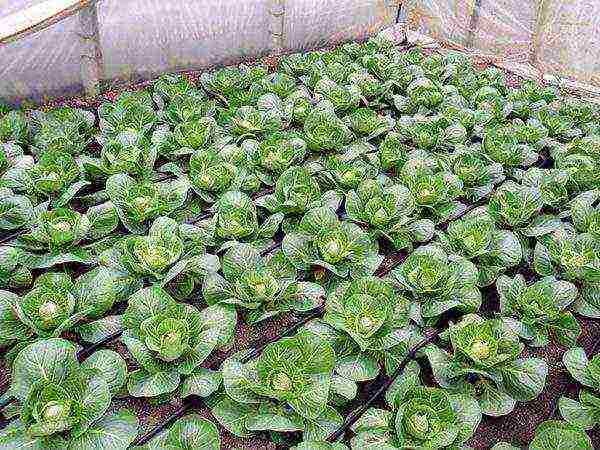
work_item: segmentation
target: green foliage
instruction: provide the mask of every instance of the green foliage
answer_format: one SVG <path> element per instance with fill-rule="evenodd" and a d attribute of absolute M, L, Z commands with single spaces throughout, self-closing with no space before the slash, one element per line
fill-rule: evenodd
<path fill-rule="evenodd" d="M 142 447 L 133 447 L 137 450 L 158 450 L 162 449 L 177 450 L 186 450 L 190 449 L 199 450 L 220 450 L 221 446 L 221 440 L 218 428 L 210 421 L 202 418 L 196 414 L 190 414 L 176 421 L 170 428 L 167 433 L 162 434 L 155 438 L 148 444 Z"/>
<path fill-rule="evenodd" d="M 580 428 L 565 422 L 553 420 L 549 420 L 540 424 L 536 430 L 535 436 L 529 446 L 529 450 L 544 450 L 558 448 L 569 450 L 593 450 L 592 442 L 585 432 Z"/>
<path fill-rule="evenodd" d="M 226 251 L 222 263 L 224 277 L 215 272 L 209 274 L 205 279 L 202 286 L 202 293 L 205 300 L 210 305 L 219 303 L 236 305 L 251 310 L 246 316 L 246 322 L 255 323 L 284 312 L 292 310 L 302 312 L 316 308 L 322 302 L 325 292 L 321 286 L 315 283 L 296 280 L 298 276 L 296 268 L 286 259 L 281 250 L 268 256 L 262 257 L 256 249 L 247 244 L 237 244 Z"/>
<path fill-rule="evenodd" d="M 475 263 L 479 273 L 478 286 L 487 286 L 494 282 L 499 275 L 508 269 L 517 265 L 521 262 L 523 254 L 522 246 L 516 235 L 510 231 L 499 229 L 487 211 L 482 208 L 478 208 L 464 215 L 461 219 L 451 222 L 448 227 L 446 233 L 439 233 L 438 238 L 441 245 L 446 251 L 461 255 Z"/>
<path fill-rule="evenodd" d="M 393 270 L 393 275 L 400 288 L 410 294 L 420 311 L 419 315 L 426 319 L 434 318 L 447 311 L 456 308 L 463 312 L 474 312 L 478 310 L 482 300 L 481 293 L 477 286 L 478 276 L 478 270 L 474 264 L 464 257 L 454 254 L 447 255 L 443 249 L 435 245 L 424 245 L 412 252 L 400 266 Z"/>
<path fill-rule="evenodd" d="M 582 386 L 577 399 L 562 397 L 558 405 L 565 422 L 548 421 L 539 428 L 530 448 L 592 448 L 584 432 L 599 425 L 599 361 L 576 346 L 583 327 L 579 317 L 600 318 L 600 110 L 591 102 L 569 98 L 556 86 L 515 80 L 493 65 L 483 69 L 465 53 L 399 47 L 388 29 L 381 35 L 327 49 L 269 58 L 266 63 L 225 67 L 201 74 L 165 75 L 133 92 L 107 93 L 96 111 L 64 106 L 0 112 L 0 343 L 13 376 L 1 401 L 18 400 L 1 411 L 5 419 L 16 419 L 0 432 L 0 449 L 29 448 L 40 450 L 127 449 L 137 433 L 137 419 L 110 401 L 116 394 L 149 398 L 150 405 L 201 397 L 221 426 L 237 437 L 267 437 L 278 447 L 316 450 L 426 448 L 466 448 L 482 417 L 510 414 L 517 402 L 531 402 L 541 394 L 549 367 L 542 359 L 525 356 L 555 353 L 555 344 L 566 348 L 564 366 Z M 220 448 L 217 426 L 190 414 L 156 437 L 143 449 Z M 385 392 L 385 399 L 361 415 L 344 444 L 328 442 L 350 412 L 401 367 L 405 367 Z M 102 349 L 80 363 L 86 353 L 58 337 L 100 344 L 120 333 L 132 372 L 127 374 L 122 357 Z M 427 358 L 434 377 L 421 385 L 418 364 L 405 358 Z M 419 346 L 435 330 L 435 345 Z M 515 448 L 499 442 L 494 449 Z"/>
<path fill-rule="evenodd" d="M 36 342 L 24 348 L 16 358 L 13 369 L 14 382 L 10 390 L 22 403 L 19 420 L 12 424 L 0 434 L 0 445 L 5 448 L 26 447 L 44 449 L 64 448 L 75 449 L 124 449 L 134 440 L 138 430 L 138 419 L 126 410 L 115 413 L 108 413 L 112 398 L 121 388 L 127 377 L 126 363 L 121 356 L 111 350 L 99 350 L 80 364 L 77 360 L 75 346 L 67 340 L 54 338 Z"/>
<path fill-rule="evenodd" d="M 500 300 L 500 311 L 509 326 L 515 330 L 519 336 L 528 341 L 529 345 L 542 347 L 548 345 L 550 332 L 556 341 L 562 345 L 570 347 L 574 346 L 581 332 L 580 326 L 572 313 L 566 310 L 574 301 L 578 294 L 577 288 L 570 282 L 557 280 L 553 277 L 545 277 L 528 286 L 523 276 L 518 275 L 511 279 L 503 275 L 497 281 L 496 285 Z"/>
<path fill-rule="evenodd" d="M 544 360 L 537 358 L 519 358 L 525 346 L 520 343 L 517 334 L 500 319 L 484 319 L 476 315 L 466 315 L 456 324 L 451 326 L 448 334 L 452 350 L 452 354 L 433 346 L 428 346 L 423 350 L 431 365 L 434 376 L 440 386 L 454 392 L 465 393 L 476 397 L 483 414 L 494 417 L 510 414 L 517 402 L 532 401 L 543 391 L 548 370 L 548 366 Z"/>
<path fill-rule="evenodd" d="M 296 231 L 286 234 L 282 243 L 282 249 L 285 255 L 295 267 L 301 270 L 307 270 L 314 266 L 321 267 L 340 277 L 350 277 L 355 278 L 373 273 L 383 258 L 378 253 L 378 243 L 372 240 L 360 227 L 353 223 L 339 220 L 333 208 L 326 206 L 309 210 L 301 220 Z"/>
<path fill-rule="evenodd" d="M 183 378 L 193 376 L 200 365 L 212 352 L 215 348 L 226 345 L 232 336 L 236 321 L 235 311 L 224 306 L 214 305 L 201 310 L 191 305 L 178 303 L 159 287 L 140 289 L 128 299 L 128 306 L 123 316 L 123 325 L 125 330 L 121 339 L 141 367 L 130 374 L 128 382 L 129 394 L 136 397 L 154 397 L 175 391 L 179 386 Z"/>
<path fill-rule="evenodd" d="M 428 242 L 434 235 L 434 223 L 428 219 L 419 219 L 417 212 L 417 205 L 412 193 L 406 186 L 396 184 L 384 186 L 379 180 L 365 180 L 358 186 L 356 191 L 350 190 L 346 196 L 345 208 L 349 218 L 360 224 L 366 224 L 375 229 L 377 234 L 387 238 L 397 249 L 412 248 L 413 243 Z"/>

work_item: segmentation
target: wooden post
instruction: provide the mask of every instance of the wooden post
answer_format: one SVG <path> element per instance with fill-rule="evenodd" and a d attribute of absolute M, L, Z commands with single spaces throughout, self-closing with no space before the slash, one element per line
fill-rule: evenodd
<path fill-rule="evenodd" d="M 475 0 L 473 11 L 471 15 L 468 32 L 466 38 L 465 43 L 465 47 L 469 48 L 473 46 L 476 31 L 479 25 L 482 0 Z"/>
<path fill-rule="evenodd" d="M 549 1 L 545 0 L 537 0 L 536 19 L 534 26 L 535 26 L 533 31 L 531 51 L 529 57 L 529 62 L 534 66 L 538 63 L 539 53 L 544 35 L 544 29 L 549 17 Z"/>
<path fill-rule="evenodd" d="M 272 39 L 272 50 L 273 54 L 278 55 L 283 53 L 287 46 L 287 40 L 285 36 L 285 4 L 286 0 L 271 0 L 271 6 L 269 13 L 271 16 L 271 23 L 270 32 Z"/>
<path fill-rule="evenodd" d="M 79 35 L 81 40 L 82 49 L 81 60 L 81 78 L 86 96 L 91 97 L 95 97 L 99 95 L 100 91 L 100 83 L 103 78 L 103 70 L 102 53 L 100 44 L 99 29 L 96 1 L 90 1 L 86 0 L 87 5 L 80 10 L 79 14 L 79 18 L 81 30 Z"/>

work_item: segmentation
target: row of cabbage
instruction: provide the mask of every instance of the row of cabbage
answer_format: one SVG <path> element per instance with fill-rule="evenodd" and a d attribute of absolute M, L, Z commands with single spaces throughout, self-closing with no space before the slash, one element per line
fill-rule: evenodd
<path fill-rule="evenodd" d="M 198 84 L 182 76 L 163 76 L 148 90 L 124 93 L 94 113 L 74 108 L 8 113 L 0 119 L 2 189 L 0 228 L 6 231 L 0 265 L 1 298 L 2 343 L 13 372 L 9 395 L 20 400 L 20 416 L 0 439 L 6 448 L 21 442 L 41 448 L 126 448 L 137 433 L 137 419 L 127 412 L 106 415 L 112 398 L 120 394 L 164 400 L 176 395 L 203 397 L 222 426 L 239 437 L 267 431 L 274 441 L 291 445 L 301 431 L 305 445 L 316 447 L 343 423 L 342 412 L 357 395 L 361 384 L 393 371 L 427 328 L 454 318 L 438 345 L 425 347 L 419 356 L 430 363 L 438 387 L 423 387 L 417 364 L 410 366 L 387 394 L 390 410 L 370 410 L 356 426 L 352 447 L 423 445 L 439 448 L 461 445 L 471 437 L 484 415 L 501 416 L 542 393 L 548 369 L 543 359 L 521 357 L 527 347 L 546 346 L 552 338 L 570 349 L 567 365 L 581 384 L 597 389 L 599 358 L 588 359 L 576 345 L 581 328 L 573 312 L 592 318 L 600 317 L 600 209 L 600 128 L 598 112 L 586 103 L 562 97 L 558 89 L 527 82 L 512 89 L 498 69 L 475 70 L 469 60 L 456 53 L 426 55 L 418 49 L 403 51 L 381 36 L 362 44 L 351 43 L 336 49 L 282 57 L 275 73 L 262 66 L 229 67 L 201 76 Z M 251 325 L 285 312 L 305 313 L 324 304 L 326 313 L 293 336 L 268 345 L 259 357 L 246 362 L 243 353 L 227 359 L 219 370 L 202 365 L 213 353 L 232 350 L 238 314 Z M 574 425 L 554 424 L 544 432 L 555 437 L 574 432 L 582 443 L 597 421 L 598 397 L 584 390 L 579 402 L 561 399 L 561 413 Z M 75 333 L 78 342 L 96 342 L 118 329 L 137 366 L 130 374 L 120 354 L 102 349 L 79 364 L 76 345 L 60 338 Z M 385 278 L 373 276 L 389 251 L 406 251 L 409 256 Z M 481 294 L 494 287 L 501 300 L 496 312 Z M 212 443 L 216 428 L 201 422 Z M 127 306 L 123 316 L 113 314 L 118 303 Z M 106 430 L 120 429 L 119 439 Z"/>

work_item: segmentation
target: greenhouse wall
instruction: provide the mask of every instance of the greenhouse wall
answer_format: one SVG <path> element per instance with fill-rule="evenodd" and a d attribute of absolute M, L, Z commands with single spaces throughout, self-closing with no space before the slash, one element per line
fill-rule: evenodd
<path fill-rule="evenodd" d="M 115 81 L 148 79 L 165 72 L 205 68 L 252 59 L 276 51 L 287 51 L 318 47 L 370 35 L 395 23 L 399 0 L 130 0 L 126 1 L 98 0 L 96 5 L 102 65 L 102 81 Z M 526 2 L 519 0 L 402 0 L 400 20 L 411 28 L 455 47 L 471 50 L 488 57 L 531 64 L 541 71 L 600 86 L 600 0 L 541 0 Z M 76 14 L 42 30 L 0 47 L 0 98 L 14 104 L 25 98 L 41 101 L 59 96 L 82 93 L 84 86 L 81 68 L 83 49 L 80 17 Z M 11 0 L 0 3 L 0 20 L 31 6 L 42 4 L 44 0 Z"/>
<path fill-rule="evenodd" d="M 125 1 L 101 0 L 97 3 L 100 43 L 103 60 L 103 79 L 108 80 L 136 80 L 150 78 L 162 73 L 190 69 L 199 69 L 251 59 L 270 53 L 274 49 L 272 31 L 274 6 L 281 2 L 270 0 L 131 0 Z M 79 22 L 77 16 L 72 16 L 42 31 L 0 48 L 0 97 L 11 102 L 25 98 L 37 100 L 81 91 Z M 284 2 L 283 40 L 286 50 L 310 48 L 370 35 L 394 23 L 397 6 L 386 0 L 288 0 Z M 36 4 L 41 0 L 15 0 L 5 7 L 0 1 L 0 18 Z"/>
<path fill-rule="evenodd" d="M 542 72 L 565 77 L 600 86 L 600 0 L 538 0 L 532 1 L 512 0 L 409 0 L 404 3 L 404 13 L 409 28 L 426 34 L 456 47 L 475 51 L 492 58 L 497 58 L 532 64 Z"/>

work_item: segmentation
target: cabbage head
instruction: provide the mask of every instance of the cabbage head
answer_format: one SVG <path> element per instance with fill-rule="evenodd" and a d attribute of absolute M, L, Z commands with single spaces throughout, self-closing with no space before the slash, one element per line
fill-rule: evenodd
<path fill-rule="evenodd" d="M 223 276 L 215 272 L 208 275 L 203 282 L 202 291 L 205 301 L 210 305 L 218 303 L 231 304 L 250 310 L 245 319 L 251 324 L 290 310 L 302 312 L 316 308 L 322 303 L 325 293 L 322 287 L 314 283 L 297 280 L 298 276 L 296 268 L 287 261 L 281 250 L 269 255 L 263 256 L 254 248 L 247 244 L 238 244 L 228 249 L 222 258 Z"/>
<path fill-rule="evenodd" d="M 301 220 L 296 231 L 285 235 L 282 244 L 282 249 L 287 258 L 299 269 L 307 270 L 314 266 L 318 266 L 328 270 L 334 275 L 344 278 L 349 276 L 353 278 L 372 274 L 383 259 L 378 253 L 378 247 L 377 242 L 372 240 L 367 233 L 354 223 L 344 221 L 340 221 L 335 211 L 330 207 L 325 206 L 309 210 Z"/>

